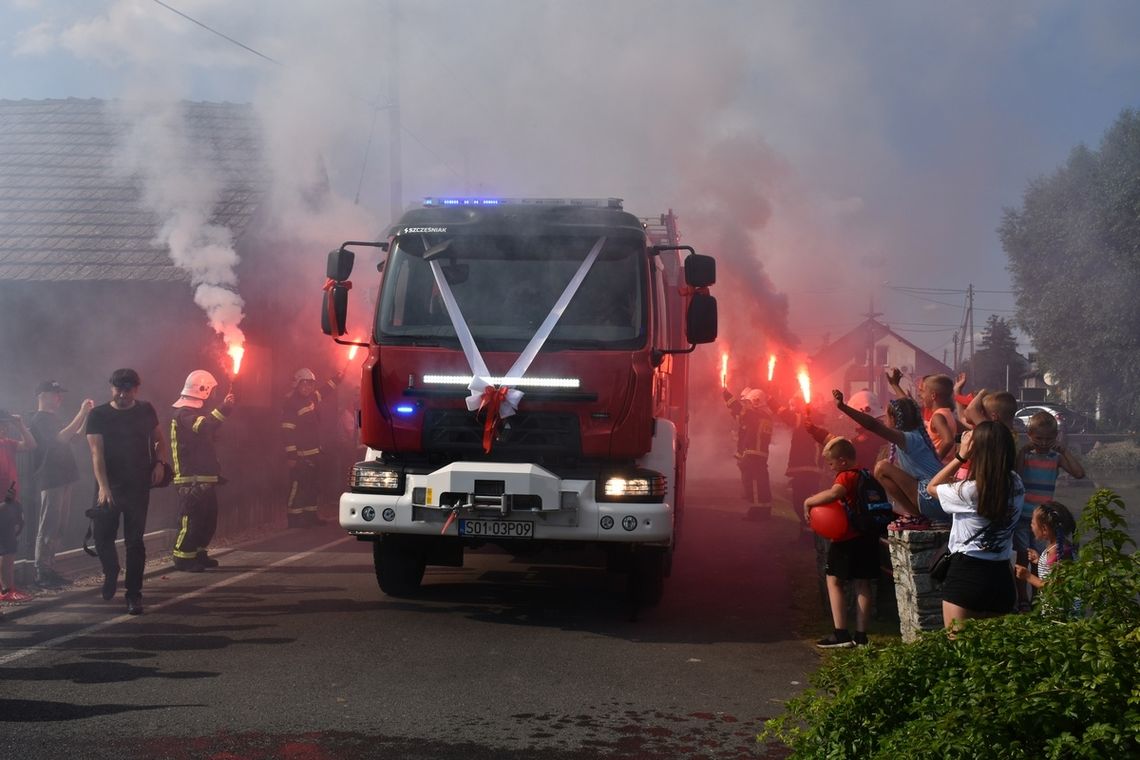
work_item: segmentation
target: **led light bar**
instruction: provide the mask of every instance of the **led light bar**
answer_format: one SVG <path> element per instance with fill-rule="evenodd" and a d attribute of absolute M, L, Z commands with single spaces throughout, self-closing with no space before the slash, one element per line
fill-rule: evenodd
<path fill-rule="evenodd" d="M 508 377 L 492 377 L 487 379 L 494 385 L 517 387 L 548 388 L 580 388 L 580 382 L 578 378 L 509 377 Z M 469 375 L 464 376 L 456 375 L 423 375 L 422 382 L 427 385 L 450 385 L 466 387 L 472 382 L 473 377 Z"/>
<path fill-rule="evenodd" d="M 488 197 L 442 197 L 433 196 L 424 198 L 423 203 L 425 207 L 495 206 L 510 205 L 576 206 L 580 207 L 607 208 L 621 210 L 623 199 L 617 198 L 510 198 Z"/>

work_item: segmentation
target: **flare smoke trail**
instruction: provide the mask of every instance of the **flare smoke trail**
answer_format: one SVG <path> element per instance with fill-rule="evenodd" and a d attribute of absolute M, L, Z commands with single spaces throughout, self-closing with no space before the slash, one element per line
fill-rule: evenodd
<path fill-rule="evenodd" d="M 235 269 L 239 261 L 231 231 L 209 221 L 224 189 L 224 181 L 210 170 L 215 163 L 208 147 L 195 141 L 187 128 L 184 104 L 154 101 L 141 93 L 119 103 L 120 116 L 129 124 L 121 148 L 121 168 L 143 180 L 143 202 L 163 220 L 157 241 L 167 247 L 174 264 L 189 275 L 195 303 L 205 311 L 210 325 L 222 338 L 228 349 L 241 349 L 245 336 L 239 326 L 244 317 L 243 300 L 237 291 L 238 280 Z"/>

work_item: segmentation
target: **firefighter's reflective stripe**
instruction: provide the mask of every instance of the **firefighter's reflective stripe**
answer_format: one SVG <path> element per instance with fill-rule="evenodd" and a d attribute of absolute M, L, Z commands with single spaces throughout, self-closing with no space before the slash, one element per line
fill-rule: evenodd
<path fill-rule="evenodd" d="M 313 412 L 316 407 L 314 403 L 309 405 L 298 409 L 296 413 L 298 417 Z"/>
<path fill-rule="evenodd" d="M 175 481 L 180 477 L 181 469 L 178 440 L 177 431 L 177 418 L 171 420 L 170 431 L 172 460 L 172 464 Z"/>
<path fill-rule="evenodd" d="M 179 531 L 176 537 L 172 554 L 174 558 L 191 560 L 197 558 L 197 547 L 193 552 L 180 551 L 178 548 L 182 546 L 189 529 L 189 520 L 188 516 L 184 514 L 181 518 L 179 524 Z"/>
<path fill-rule="evenodd" d="M 216 484 L 220 482 L 220 477 L 211 475 L 200 475 L 192 476 L 176 476 L 173 480 L 173 484 L 178 485 L 209 484 Z"/>
<path fill-rule="evenodd" d="M 292 430 L 296 429 L 296 423 L 282 422 L 281 424 L 281 428 L 287 430 Z"/>
<path fill-rule="evenodd" d="M 299 450 L 296 452 L 298 457 L 305 457 L 314 456 L 320 453 L 321 449 L 319 448 L 312 448 L 314 449 Z"/>
<path fill-rule="evenodd" d="M 285 451 L 288 453 L 289 452 L 296 452 L 298 448 L 294 445 L 289 445 L 285 447 Z"/>
<path fill-rule="evenodd" d="M 206 418 L 203 416 L 198 416 L 195 420 L 191 428 L 193 432 L 198 433 L 202 424 Z"/>
<path fill-rule="evenodd" d="M 220 422 L 225 422 L 226 418 L 225 414 L 219 409 L 214 409 L 211 413 L 211 415 Z"/>

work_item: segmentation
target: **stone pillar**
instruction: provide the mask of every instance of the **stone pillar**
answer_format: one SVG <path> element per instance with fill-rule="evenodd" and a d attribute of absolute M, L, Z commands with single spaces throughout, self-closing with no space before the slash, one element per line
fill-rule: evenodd
<path fill-rule="evenodd" d="M 888 535 L 889 550 L 893 572 L 901 635 L 904 642 L 911 642 L 917 639 L 919 632 L 926 630 L 937 630 L 943 627 L 941 592 L 930 578 L 927 572 L 933 553 L 946 544 L 949 534 L 949 529 L 932 529 L 919 531 L 890 531 Z"/>

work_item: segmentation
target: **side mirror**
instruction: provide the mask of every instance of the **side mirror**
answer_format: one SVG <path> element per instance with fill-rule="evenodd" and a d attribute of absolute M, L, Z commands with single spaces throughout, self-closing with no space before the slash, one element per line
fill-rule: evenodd
<path fill-rule="evenodd" d="M 694 293 L 692 297 L 686 315 L 686 336 L 691 344 L 701 344 L 710 343 L 716 340 L 718 329 L 717 304 L 716 298 L 706 293 Z M 707 259 L 711 262 L 716 263 L 709 257 L 700 257 Z M 691 255 L 686 263 L 693 258 Z"/>
<path fill-rule="evenodd" d="M 335 285 L 323 292 L 321 322 L 321 329 L 324 334 L 336 337 L 344 335 L 346 331 L 346 323 L 348 304 L 348 288 L 340 285 Z"/>
<path fill-rule="evenodd" d="M 688 285 L 695 288 L 708 287 L 716 283 L 716 262 L 713 257 L 694 253 L 685 258 L 684 262 L 685 280 Z M 715 301 L 714 303 L 714 315 L 715 313 Z"/>
<path fill-rule="evenodd" d="M 355 256 L 354 252 L 342 248 L 329 252 L 327 260 L 326 273 L 328 279 L 339 282 L 347 280 L 351 275 L 354 266 Z"/>

